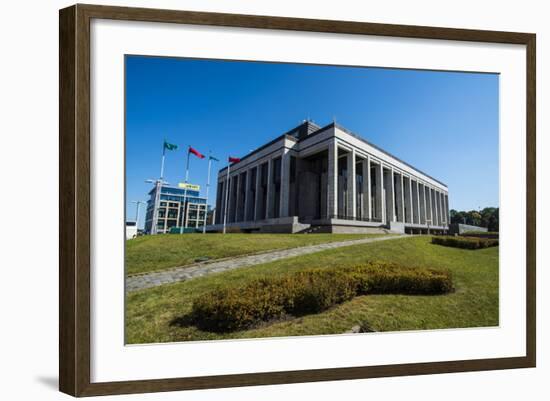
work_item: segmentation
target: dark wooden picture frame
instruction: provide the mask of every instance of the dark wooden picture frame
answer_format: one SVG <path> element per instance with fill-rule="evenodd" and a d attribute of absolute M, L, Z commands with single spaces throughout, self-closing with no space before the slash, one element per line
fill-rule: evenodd
<path fill-rule="evenodd" d="M 59 115 L 60 132 L 59 209 L 60 237 L 59 350 L 60 354 L 59 385 L 61 391 L 74 396 L 85 396 L 228 387 L 367 378 L 532 367 L 536 365 L 536 163 L 536 149 L 535 56 L 536 34 L 381 24 L 354 22 L 163 10 L 87 5 L 76 5 L 59 11 L 60 44 L 60 92 Z M 526 45 L 527 94 L 526 142 L 527 147 L 526 240 L 526 357 L 517 357 L 357 367 L 273 372 L 200 377 L 91 383 L 90 371 L 90 177 L 90 23 L 93 18 L 105 19 L 285 30 L 481 42 Z"/>

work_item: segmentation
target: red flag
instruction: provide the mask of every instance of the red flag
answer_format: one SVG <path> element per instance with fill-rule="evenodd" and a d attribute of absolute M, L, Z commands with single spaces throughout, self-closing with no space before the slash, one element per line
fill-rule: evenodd
<path fill-rule="evenodd" d="M 190 146 L 189 147 L 189 153 L 191 153 L 200 158 L 203 159 L 205 156 L 195 149 Z"/>
<path fill-rule="evenodd" d="M 239 158 L 229 156 L 229 158 L 228 159 L 230 163 L 236 163 L 240 162 L 241 159 Z"/>

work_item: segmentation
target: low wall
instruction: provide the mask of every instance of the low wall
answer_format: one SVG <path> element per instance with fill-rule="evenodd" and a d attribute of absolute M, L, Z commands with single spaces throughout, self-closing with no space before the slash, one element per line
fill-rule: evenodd
<path fill-rule="evenodd" d="M 341 234 L 379 234 L 390 233 L 390 231 L 384 228 L 380 227 L 362 227 L 358 226 L 336 225 L 326 226 L 328 231 L 317 231 L 320 232 L 327 232 Z"/>
<path fill-rule="evenodd" d="M 457 234 L 459 235 L 464 234 L 470 232 L 486 232 L 489 230 L 485 227 L 482 227 L 471 225 L 453 223 L 449 225 L 449 233 L 452 235 Z"/>

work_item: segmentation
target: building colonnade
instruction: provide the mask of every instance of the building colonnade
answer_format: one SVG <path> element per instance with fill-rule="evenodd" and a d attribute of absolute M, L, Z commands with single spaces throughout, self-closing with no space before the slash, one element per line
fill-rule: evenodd
<path fill-rule="evenodd" d="M 216 206 L 217 211 L 215 224 L 223 223 L 224 213 L 227 209 L 227 223 L 234 223 L 282 218 L 291 216 L 306 217 L 299 206 L 303 199 L 312 199 L 319 193 L 317 212 L 307 214 L 309 218 L 352 220 L 388 225 L 392 222 L 399 222 L 412 227 L 419 226 L 444 227 L 450 223 L 448 193 L 445 187 L 431 180 L 398 167 L 391 161 L 333 139 L 321 149 L 317 149 L 318 155 L 322 154 L 324 170 L 319 170 L 312 180 L 301 168 L 303 156 L 297 151 L 285 146 L 275 152 L 248 163 L 242 161 L 231 167 L 229 177 L 223 168 L 218 175 Z M 304 189 L 300 190 L 306 184 L 315 190 Z M 301 184 L 303 180 L 319 182 Z"/>

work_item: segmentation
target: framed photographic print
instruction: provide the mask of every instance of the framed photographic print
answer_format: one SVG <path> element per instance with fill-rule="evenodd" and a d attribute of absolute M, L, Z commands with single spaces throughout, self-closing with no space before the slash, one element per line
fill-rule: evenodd
<path fill-rule="evenodd" d="M 535 34 L 86 5 L 76 5 L 60 11 L 60 391 L 76 396 L 132 393 L 534 367 L 536 359 L 535 270 Z"/>

